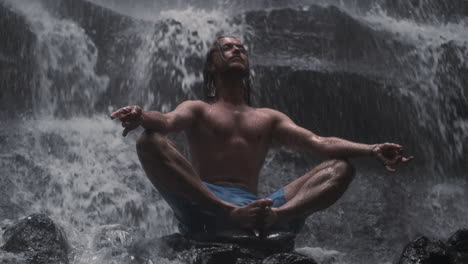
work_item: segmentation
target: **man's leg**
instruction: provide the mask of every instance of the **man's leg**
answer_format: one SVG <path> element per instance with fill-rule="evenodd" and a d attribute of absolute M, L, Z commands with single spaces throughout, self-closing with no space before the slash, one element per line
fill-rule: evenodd
<path fill-rule="evenodd" d="M 246 206 L 240 207 L 222 200 L 212 193 L 203 183 L 201 179 L 197 174 L 188 160 L 181 154 L 177 150 L 174 143 L 165 137 L 153 131 L 145 130 L 137 140 L 137 152 L 141 163 L 146 174 L 149 179 L 155 186 L 159 186 L 175 194 L 186 198 L 197 203 L 201 206 L 226 219 L 242 227 L 249 228 L 254 226 L 256 221 L 257 215 L 263 211 L 263 208 L 271 205 L 272 201 L 268 199 L 264 199 L 256 201 Z"/>
<path fill-rule="evenodd" d="M 273 215 L 270 221 L 269 225 L 274 224 L 274 222 L 287 220 L 299 217 L 305 217 L 317 211 L 327 208 L 338 200 L 347 188 L 354 176 L 354 169 L 347 160 L 336 159 L 326 161 L 320 164 L 312 170 L 284 187 L 285 195 L 287 202 L 278 208 L 273 208 Z"/>

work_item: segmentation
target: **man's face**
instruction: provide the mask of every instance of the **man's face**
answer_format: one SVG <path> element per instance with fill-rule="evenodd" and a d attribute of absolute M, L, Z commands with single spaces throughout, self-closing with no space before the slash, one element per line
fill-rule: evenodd
<path fill-rule="evenodd" d="M 234 70 L 234 71 L 238 71 L 244 74 L 247 74 L 249 70 L 249 65 L 247 53 L 244 47 L 238 39 L 231 37 L 225 37 L 218 40 L 215 44 L 215 53 L 213 57 L 212 66 L 212 71 L 222 72 Z"/>

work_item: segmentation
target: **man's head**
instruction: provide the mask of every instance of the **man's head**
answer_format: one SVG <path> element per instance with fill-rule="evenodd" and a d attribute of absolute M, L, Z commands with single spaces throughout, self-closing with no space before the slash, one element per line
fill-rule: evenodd
<path fill-rule="evenodd" d="M 204 68 L 204 83 L 205 93 L 208 100 L 213 100 L 216 93 L 216 89 L 214 85 L 215 76 L 218 75 L 228 74 L 237 77 L 241 78 L 244 82 L 247 103 L 250 103 L 249 93 L 250 91 L 250 73 L 248 57 L 246 50 L 240 41 L 240 40 L 234 37 L 220 36 L 212 45 L 208 51 Z"/>

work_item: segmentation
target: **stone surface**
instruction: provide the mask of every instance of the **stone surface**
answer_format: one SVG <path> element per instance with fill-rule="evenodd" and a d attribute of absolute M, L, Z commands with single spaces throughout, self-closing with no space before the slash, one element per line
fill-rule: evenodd
<path fill-rule="evenodd" d="M 19 254 L 24 254 L 25 263 L 44 264 L 65 264 L 69 262 L 67 256 L 69 247 L 64 232 L 47 216 L 43 214 L 33 214 L 21 220 L 14 225 L 6 229 L 3 235 L 3 239 L 5 242 L 1 249 L 8 252 Z"/>
<path fill-rule="evenodd" d="M 294 248 L 294 234 L 281 232 L 274 232 L 261 236 L 252 235 L 242 232 L 227 232 L 225 233 L 216 235 L 200 234 L 194 234 L 189 237 L 178 234 L 163 237 L 161 240 L 162 244 L 160 252 L 167 258 L 174 259 L 176 255 L 180 258 L 182 255 L 184 260 L 190 263 L 231 263 L 235 264 L 266 263 L 317 263 L 313 260 L 297 253 L 292 252 Z"/>
<path fill-rule="evenodd" d="M 420 263 L 435 264 L 450 263 L 450 258 L 448 252 L 447 246 L 443 242 L 439 241 L 435 242 L 431 241 L 426 237 L 423 236 L 418 238 L 414 241 L 408 244 L 405 249 L 399 262 L 399 264 L 413 264 Z"/>
<path fill-rule="evenodd" d="M 34 53 L 34 48 L 37 38 L 31 30 L 26 20 L 22 15 L 18 14 L 8 5 L 4 1 L 0 1 L 0 35 L 2 36 L 0 42 L 0 87 L 3 87 L 0 91 L 0 115 L 3 120 L 11 118 L 14 113 L 22 113 L 30 111 L 31 100 L 30 93 L 31 88 L 34 84 L 34 68 L 36 64 Z M 23 100 L 16 100 L 21 97 Z"/>
<path fill-rule="evenodd" d="M 156 239 L 150 239 L 136 243 L 133 247 L 129 249 L 129 253 L 135 256 L 137 261 L 144 262 L 150 259 L 164 258 L 171 261 L 175 260 L 183 263 L 198 264 L 217 263 L 228 264 L 251 264 L 274 263 L 316 263 L 315 261 L 298 253 L 293 252 L 294 240 L 294 235 L 286 233 L 271 233 L 262 237 L 251 235 L 241 232 L 231 232 L 217 235 L 197 234 L 186 236 L 177 233 Z"/>
<path fill-rule="evenodd" d="M 446 244 L 444 241 L 433 241 L 426 237 L 422 236 L 409 243 L 404 249 L 399 261 L 398 264 L 464 264 L 468 263 L 468 229 L 460 229 L 450 236 Z"/>
<path fill-rule="evenodd" d="M 448 240 L 448 245 L 453 249 L 454 255 L 454 259 L 455 263 L 468 263 L 468 229 L 461 229 L 452 234 Z"/>
<path fill-rule="evenodd" d="M 318 264 L 312 259 L 296 253 L 277 253 L 279 254 L 275 254 L 268 257 L 263 260 L 262 264 L 281 264 L 285 263 L 296 264 Z"/>

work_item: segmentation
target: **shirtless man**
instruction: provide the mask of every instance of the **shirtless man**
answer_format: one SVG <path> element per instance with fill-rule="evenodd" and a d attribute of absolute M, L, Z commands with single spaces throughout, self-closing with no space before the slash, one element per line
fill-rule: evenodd
<path fill-rule="evenodd" d="M 209 92 L 210 102 L 198 101 L 184 101 L 174 111 L 165 114 L 155 111 L 143 111 L 139 106 L 128 106 L 115 111 L 110 117 L 120 119 L 124 128 L 123 135 L 141 125 L 145 130 L 136 142 L 138 155 L 147 176 L 172 207 L 184 232 L 215 231 L 222 229 L 236 227 L 261 230 L 276 229 L 298 232 L 307 216 L 332 205 L 346 190 L 354 175 L 354 170 L 347 159 L 359 156 L 374 156 L 390 171 L 395 171 L 395 164 L 409 162 L 413 157 L 406 158 L 402 156 L 403 149 L 401 145 L 390 143 L 369 145 L 351 142 L 340 138 L 319 136 L 297 125 L 283 113 L 272 109 L 250 107 L 248 103 L 248 90 L 249 63 L 246 51 L 239 40 L 233 37 L 219 37 L 208 52 L 204 75 Z M 323 157 L 325 161 L 268 197 L 262 198 L 256 196 L 260 170 L 268 150 L 275 143 L 308 151 Z M 187 135 L 192 161 L 188 161 L 165 135 L 183 131 Z"/>

